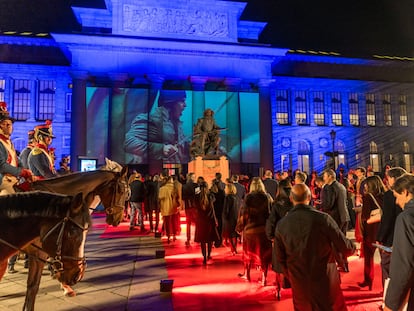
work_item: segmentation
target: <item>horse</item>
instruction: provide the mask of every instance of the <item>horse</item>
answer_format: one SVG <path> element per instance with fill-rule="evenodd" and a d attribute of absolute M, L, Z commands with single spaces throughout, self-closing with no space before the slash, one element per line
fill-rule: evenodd
<path fill-rule="evenodd" d="M 31 190 L 37 190 L 68 195 L 74 195 L 81 192 L 86 205 L 89 207 L 96 201 L 94 197 L 99 196 L 106 213 L 106 223 L 109 225 L 118 226 L 123 219 L 124 213 L 125 202 L 127 198 L 129 188 L 127 180 L 127 167 L 123 167 L 119 165 L 114 169 L 109 165 L 107 160 L 107 165 L 102 167 L 98 170 L 85 172 L 77 172 L 53 178 L 35 181 L 31 183 Z M 33 260 L 29 256 L 27 287 L 24 310 L 33 310 L 34 306 L 32 302 L 39 288 L 44 262 Z M 26 248 L 26 252 L 34 256 L 39 256 L 38 246 L 40 245 L 40 240 L 35 240 Z M 76 294 L 70 286 L 64 282 L 61 282 L 61 286 L 64 291 L 64 296 L 75 296 Z"/>
<path fill-rule="evenodd" d="M 106 213 L 106 223 L 109 225 L 118 226 L 123 219 L 125 203 L 128 199 L 129 191 L 129 187 L 127 179 L 128 167 L 123 167 L 113 161 L 106 159 L 106 165 L 95 171 L 81 172 L 77 172 L 53 178 L 35 181 L 31 183 L 31 190 L 38 190 L 71 195 L 81 192 L 83 193 L 85 202 L 90 205 L 94 202 L 95 196 L 99 196 Z"/>
<path fill-rule="evenodd" d="M 0 196 L 0 225 L 2 229 L 0 233 L 0 281 L 6 271 L 8 258 L 18 251 L 25 252 L 23 248 L 37 238 L 42 242 L 39 252 L 34 258 L 32 254 L 28 254 L 33 261 L 49 262 L 53 268 L 53 276 L 61 282 L 73 285 L 83 278 L 85 267 L 84 247 L 86 238 L 86 233 L 91 224 L 91 220 L 88 207 L 83 201 L 81 192 L 74 196 L 70 196 L 40 191 L 32 191 Z M 38 287 L 29 303 L 33 311 Z M 48 255 L 49 261 L 45 260 Z"/>

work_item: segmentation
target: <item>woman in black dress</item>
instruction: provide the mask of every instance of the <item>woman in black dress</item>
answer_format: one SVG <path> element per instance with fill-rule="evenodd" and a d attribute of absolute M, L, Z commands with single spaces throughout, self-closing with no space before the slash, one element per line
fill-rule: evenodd
<path fill-rule="evenodd" d="M 218 222 L 214 210 L 214 195 L 208 191 L 208 186 L 206 182 L 200 182 L 200 192 L 195 195 L 195 203 L 197 210 L 197 215 L 195 235 L 195 242 L 201 243 L 201 249 L 204 260 L 203 261 L 203 265 L 207 265 L 207 260 L 211 260 L 211 253 L 213 242 L 218 242 L 220 238 L 219 237 L 217 229 Z"/>
<path fill-rule="evenodd" d="M 222 239 L 230 241 L 231 249 L 233 255 L 237 254 L 237 239 L 239 236 L 236 231 L 236 226 L 238 217 L 239 209 L 239 200 L 237 199 L 236 192 L 237 191 L 235 186 L 232 182 L 226 185 L 223 212 L 222 218 L 223 222 Z"/>

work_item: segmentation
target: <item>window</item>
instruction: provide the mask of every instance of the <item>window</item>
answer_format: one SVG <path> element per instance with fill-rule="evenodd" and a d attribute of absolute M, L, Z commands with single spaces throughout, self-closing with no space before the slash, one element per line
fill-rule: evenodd
<path fill-rule="evenodd" d="M 354 126 L 359 126 L 359 113 L 358 98 L 358 94 L 356 93 L 350 93 L 348 98 L 350 115 L 350 124 Z"/>
<path fill-rule="evenodd" d="M 276 122 L 281 125 L 284 125 L 289 124 L 289 114 L 288 95 L 288 91 L 286 90 L 276 90 Z"/>
<path fill-rule="evenodd" d="M 367 116 L 366 114 L 367 121 L 367 125 L 371 126 L 375 126 L 376 125 L 375 112 L 375 98 L 374 94 L 366 94 L 366 110 Z"/>
<path fill-rule="evenodd" d="M 24 121 L 28 119 L 30 115 L 30 103 L 31 93 L 30 80 L 23 80 L 17 79 L 19 80 L 14 80 L 13 97 L 13 105 L 12 114 L 15 119 L 18 120 Z"/>
<path fill-rule="evenodd" d="M 337 92 L 333 92 L 331 95 L 331 103 L 332 119 L 332 123 L 338 126 L 342 125 L 342 108 L 341 93 Z"/>
<path fill-rule="evenodd" d="M 66 93 L 66 97 L 65 112 L 65 122 L 71 122 L 71 107 L 72 97 L 72 93 Z"/>
<path fill-rule="evenodd" d="M 411 172 L 411 157 L 409 144 L 405 141 L 403 143 L 403 162 L 404 168 L 407 172 Z"/>
<path fill-rule="evenodd" d="M 38 106 L 36 119 L 41 121 L 48 120 L 53 120 L 54 111 L 55 105 L 55 93 L 56 85 L 55 81 L 49 80 L 40 80 L 38 90 Z"/>
<path fill-rule="evenodd" d="M 369 146 L 370 154 L 370 164 L 373 169 L 374 172 L 380 172 L 380 160 L 378 152 L 377 144 L 375 142 L 371 141 Z"/>
<path fill-rule="evenodd" d="M 294 95 L 295 111 L 296 109 L 295 116 L 295 120 L 298 125 L 303 125 L 308 124 L 307 115 L 307 107 L 306 92 L 304 91 L 294 91 Z"/>
<path fill-rule="evenodd" d="M 392 119 L 391 100 L 391 95 L 389 94 L 385 94 L 383 100 L 384 121 L 384 124 L 387 126 L 392 126 Z"/>
<path fill-rule="evenodd" d="M 313 92 L 313 98 L 314 116 L 314 120 L 315 124 L 320 125 L 325 125 L 324 105 L 324 96 L 323 92 Z"/>
<path fill-rule="evenodd" d="M 0 101 L 5 101 L 5 81 L 4 79 L 0 79 Z"/>
<path fill-rule="evenodd" d="M 400 126 L 408 126 L 407 106 L 407 96 L 405 95 L 400 95 L 399 97 L 399 101 L 400 119 Z"/>

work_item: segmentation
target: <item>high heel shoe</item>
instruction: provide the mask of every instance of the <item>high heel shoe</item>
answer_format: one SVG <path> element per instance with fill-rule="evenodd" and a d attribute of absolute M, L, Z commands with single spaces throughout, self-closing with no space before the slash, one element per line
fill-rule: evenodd
<path fill-rule="evenodd" d="M 365 281 L 363 282 L 357 282 L 358 286 L 362 288 L 367 287 L 368 287 L 368 288 L 371 292 L 372 288 L 372 282 Z"/>

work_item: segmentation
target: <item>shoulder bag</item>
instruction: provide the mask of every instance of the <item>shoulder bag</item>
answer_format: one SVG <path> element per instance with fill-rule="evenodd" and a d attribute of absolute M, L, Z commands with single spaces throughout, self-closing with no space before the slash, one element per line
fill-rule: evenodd
<path fill-rule="evenodd" d="M 370 193 L 368 193 L 371 197 L 377 208 L 370 211 L 370 217 L 366 220 L 367 224 L 372 224 L 381 222 L 382 210 L 380 206 L 374 196 Z"/>

